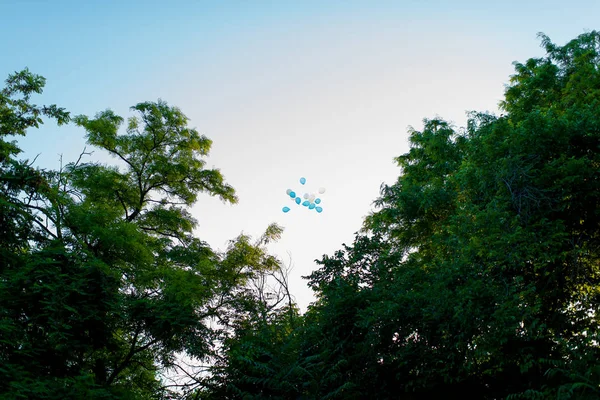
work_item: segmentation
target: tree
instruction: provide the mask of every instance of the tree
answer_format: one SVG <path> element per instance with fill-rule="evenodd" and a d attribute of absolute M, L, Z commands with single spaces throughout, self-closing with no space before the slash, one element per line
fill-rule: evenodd
<path fill-rule="evenodd" d="M 188 211 L 200 193 L 208 193 L 230 203 L 237 201 L 233 188 L 225 183 L 220 171 L 203 168 L 212 141 L 187 126 L 187 119 L 180 110 L 159 101 L 141 103 L 131 108 L 138 115 L 128 119 L 125 135 L 118 132 L 125 119 L 108 110 L 93 118 L 78 116 L 72 120 L 86 130 L 89 145 L 113 154 L 120 164 L 112 166 L 86 161 L 91 153 L 84 151 L 78 160 L 55 171 L 36 170 L 26 163 L 13 160 L 19 151 L 15 143 L 1 141 L 2 159 L 2 269 L 0 273 L 0 366 L 2 398 L 161 398 L 175 395 L 161 379 L 165 370 L 177 367 L 179 353 L 201 360 L 211 357 L 220 332 L 211 322 L 227 314 L 239 291 L 256 270 L 272 268 L 267 258 L 254 258 L 255 249 L 240 238 L 226 254 L 218 254 L 193 234 L 196 223 Z M 25 71 L 10 76 L 0 98 L 1 136 L 20 134 L 39 124 L 41 115 L 53 117 L 63 124 L 69 120 L 69 114 L 56 106 L 38 107 L 30 104 L 30 95 L 43 89 L 43 78 Z"/>
<path fill-rule="evenodd" d="M 547 57 L 514 64 L 516 70 L 506 91 L 502 117 L 472 112 L 467 128 L 461 132 L 440 119 L 425 120 L 423 131 L 411 131 L 411 151 L 396 159 L 403 172 L 395 184 L 383 187 L 376 204 L 380 209 L 365 220 L 365 229 L 349 247 L 320 261 L 321 268 L 308 277 L 319 298 L 306 317 L 315 335 L 322 339 L 313 356 L 321 358 L 327 367 L 320 370 L 320 380 L 333 382 L 322 395 L 339 398 L 365 397 L 394 398 L 404 392 L 407 398 L 426 398 L 474 393 L 480 398 L 570 398 L 593 398 L 599 394 L 598 367 L 599 235 L 600 89 L 600 32 L 589 32 L 560 47 L 541 34 Z"/>
<path fill-rule="evenodd" d="M 299 345 L 301 341 L 300 316 L 289 289 L 289 275 L 291 264 L 286 268 L 279 260 L 272 258 L 272 269 L 260 271 L 252 276 L 246 289 L 239 293 L 239 299 L 228 323 L 228 328 L 224 337 L 222 351 L 210 369 L 210 376 L 202 382 L 201 388 L 197 392 L 198 398 L 207 399 L 234 399 L 239 398 L 282 399 L 297 398 L 305 392 L 306 372 L 299 363 Z M 263 236 L 256 245 L 260 249 L 274 237 Z M 281 230 L 266 232 L 277 237 L 281 234 Z M 262 257 L 267 254 L 265 248 Z"/>

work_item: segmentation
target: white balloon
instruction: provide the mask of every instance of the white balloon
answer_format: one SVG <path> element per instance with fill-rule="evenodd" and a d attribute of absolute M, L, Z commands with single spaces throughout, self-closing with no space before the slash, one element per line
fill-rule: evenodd
<path fill-rule="evenodd" d="M 303 196 L 303 197 L 305 200 L 309 198 L 308 192 L 307 194 L 306 192 Z"/>
<path fill-rule="evenodd" d="M 315 194 L 311 194 L 309 197 L 309 200 L 311 203 L 314 202 L 314 201 L 316 197 L 316 195 Z"/>
<path fill-rule="evenodd" d="M 326 189 L 324 187 L 320 187 L 322 188 L 318 188 L 320 189 L 318 190 L 319 194 L 321 194 L 325 193 Z"/>
<path fill-rule="evenodd" d="M 287 189 L 286 194 L 289 195 L 291 195 L 289 194 L 293 191 L 291 189 Z"/>

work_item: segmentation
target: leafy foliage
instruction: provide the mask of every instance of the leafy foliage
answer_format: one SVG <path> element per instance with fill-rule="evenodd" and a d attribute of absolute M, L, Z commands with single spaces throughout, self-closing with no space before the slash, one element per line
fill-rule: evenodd
<path fill-rule="evenodd" d="M 321 268 L 310 275 L 309 281 L 319 297 L 306 316 L 313 345 L 310 354 L 320 360 L 319 381 L 327 383 L 314 393 L 314 398 L 396 398 L 400 392 L 407 398 L 460 397 L 466 390 L 479 398 L 504 398 L 510 395 L 525 398 L 593 398 L 599 391 L 598 370 L 599 231 L 600 93 L 600 33 L 590 32 L 560 48 L 541 35 L 548 56 L 515 64 L 516 73 L 506 91 L 502 117 L 472 112 L 467 129 L 460 131 L 441 119 L 425 120 L 423 131 L 411 130 L 411 151 L 396 159 L 403 172 L 395 184 L 383 187 L 376 204 L 380 209 L 367 218 L 364 230 L 350 247 L 320 261 Z"/>
<path fill-rule="evenodd" d="M 129 119 L 125 135 L 118 132 L 124 119 L 107 110 L 92 118 L 78 116 L 72 119 L 86 130 L 89 144 L 113 154 L 120 164 L 111 166 L 84 161 L 90 154 L 84 151 L 78 160 L 55 171 L 41 171 L 13 158 L 20 152 L 15 142 L 2 141 L 1 203 L 2 211 L 2 266 L 0 272 L 0 392 L 3 398 L 162 398 L 174 395 L 161 378 L 166 370 L 177 366 L 179 353 L 200 360 L 211 357 L 220 331 L 213 328 L 211 321 L 226 314 L 230 303 L 236 301 L 238 288 L 244 288 L 253 271 L 271 268 L 271 259 L 256 257 L 257 250 L 243 238 L 237 239 L 227 253 L 220 255 L 192 234 L 197 222 L 188 213 L 198 194 L 204 192 L 232 203 L 237 201 L 233 188 L 226 184 L 218 170 L 205 169 L 202 157 L 207 155 L 211 145 L 210 140 L 187 127 L 187 118 L 178 110 L 161 101 L 155 103 L 140 103 L 131 109 L 139 115 Z M 0 98 L 3 136 L 21 134 L 39 125 L 43 115 L 56 119 L 61 124 L 69 121 L 69 114 L 56 106 L 40 107 L 30 104 L 30 94 L 41 92 L 45 80 L 26 71 L 10 76 Z"/>

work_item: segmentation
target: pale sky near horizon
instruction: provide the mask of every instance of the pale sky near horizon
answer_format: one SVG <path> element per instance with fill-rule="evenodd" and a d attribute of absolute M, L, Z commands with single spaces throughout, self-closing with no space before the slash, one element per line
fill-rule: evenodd
<path fill-rule="evenodd" d="M 350 244 L 370 210 L 382 183 L 392 183 L 400 172 L 392 159 L 408 151 L 408 125 L 421 129 L 423 118 L 441 117 L 463 127 L 467 110 L 496 112 L 514 62 L 544 55 L 535 34 L 542 32 L 561 45 L 587 30 L 599 29 L 600 1 L 580 1 L 569 8 L 564 1 L 279 1 L 211 1 L 18 1 L 0 0 L 0 78 L 25 67 L 47 78 L 45 93 L 34 102 L 59 104 L 75 114 L 91 115 L 108 108 L 127 118 L 130 105 L 160 98 L 180 108 L 190 119 L 190 125 L 214 141 L 207 167 L 218 167 L 241 198 L 239 204 L 232 206 L 203 195 L 192 210 L 199 223 L 197 235 L 217 249 L 224 249 L 228 241 L 243 232 L 257 238 L 272 221 L 286 228 L 282 240 L 270 249 L 286 262 L 291 252 L 294 265 L 291 277 L 293 294 L 303 311 L 314 298 L 301 276 L 310 274 L 323 254 L 331 255 L 345 243 Z M 38 166 L 57 169 L 59 152 L 66 161 L 74 161 L 84 146 L 84 131 L 74 126 L 60 127 L 49 124 L 19 140 L 26 159 L 39 154 Z M 286 189 L 303 190 L 298 181 L 304 175 L 308 188 L 326 187 L 322 215 L 291 204 Z M 293 209 L 285 215 L 281 210 L 286 205 Z"/>

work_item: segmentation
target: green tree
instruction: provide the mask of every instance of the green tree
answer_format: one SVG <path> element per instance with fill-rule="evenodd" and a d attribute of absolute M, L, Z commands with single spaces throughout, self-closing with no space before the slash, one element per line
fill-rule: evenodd
<path fill-rule="evenodd" d="M 593 398 L 599 394 L 598 359 L 600 280 L 599 258 L 600 106 L 600 32 L 589 32 L 560 47 L 541 34 L 546 57 L 515 64 L 516 72 L 506 90 L 502 117 L 472 112 L 466 130 L 457 130 L 441 119 L 426 120 L 422 131 L 411 131 L 411 151 L 396 159 L 403 172 L 395 184 L 382 187 L 377 211 L 366 219 L 365 228 L 352 245 L 320 262 L 321 268 L 308 277 L 319 298 L 305 318 L 320 346 L 313 346 L 313 357 L 321 359 L 320 382 L 330 382 L 317 397 L 362 398 L 367 393 L 375 398 L 429 398 L 437 396 L 460 396 L 466 391 L 481 398 L 571 398 Z"/>
<path fill-rule="evenodd" d="M 20 152 L 15 143 L 4 141 L 7 135 L 24 134 L 28 128 L 37 127 L 43 114 L 55 118 L 62 124 L 69 120 L 69 114 L 56 106 L 40 107 L 30 104 L 30 94 L 42 91 L 44 79 L 25 71 L 10 76 L 0 98 L 1 170 L 2 265 L 0 275 L 0 392 L 3 398 L 61 399 L 66 398 L 159 398 L 175 396 L 163 379 L 165 370 L 177 367 L 181 354 L 204 361 L 214 354 L 222 330 L 214 328 L 213 321 L 228 315 L 255 271 L 272 267 L 268 257 L 255 259 L 256 250 L 240 237 L 225 254 L 218 254 L 192 233 L 197 224 L 188 211 L 200 193 L 206 193 L 231 203 L 237 202 L 233 188 L 226 184 L 218 170 L 204 168 L 211 141 L 187 126 L 187 119 L 181 111 L 161 101 L 141 103 L 131 108 L 137 114 L 128 119 L 124 134 L 118 131 L 125 120 L 111 111 L 100 112 L 95 118 L 79 116 L 72 119 L 86 131 L 89 145 L 108 152 L 118 160 L 115 166 L 86 161 L 91 153 L 84 151 L 78 160 L 55 171 L 36 170 L 26 162 L 13 159 Z"/>
<path fill-rule="evenodd" d="M 307 390 L 303 386 L 307 381 L 306 372 L 299 363 L 299 345 L 301 341 L 300 330 L 301 319 L 289 289 L 289 273 L 292 266 L 286 267 L 277 259 L 271 258 L 272 268 L 259 270 L 251 277 L 245 290 L 239 293 L 239 299 L 228 323 L 228 328 L 224 338 L 222 352 L 210 369 L 211 375 L 203 381 L 196 395 L 204 399 L 282 399 L 297 398 Z M 269 257 L 264 246 L 267 242 L 280 235 L 281 229 L 266 232 L 273 237 L 263 236 L 254 248 L 264 248 L 260 257 Z"/>

